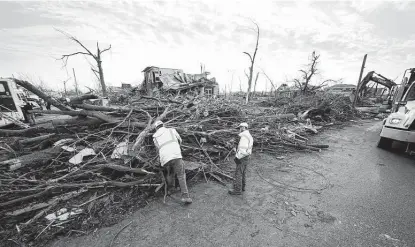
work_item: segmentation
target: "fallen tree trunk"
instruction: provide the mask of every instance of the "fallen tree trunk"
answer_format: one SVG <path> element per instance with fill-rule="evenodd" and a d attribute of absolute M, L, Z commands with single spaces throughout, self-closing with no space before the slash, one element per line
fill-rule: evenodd
<path fill-rule="evenodd" d="M 64 126 L 72 126 L 76 125 L 81 126 L 91 126 L 98 125 L 104 123 L 104 121 L 96 118 L 81 117 L 79 118 L 58 119 L 50 121 L 51 125 L 47 123 L 43 123 L 38 126 L 36 126 L 26 129 L 8 130 L 10 129 L 0 129 L 0 137 L 21 136 L 27 137 L 35 135 L 41 133 L 56 133 L 60 132 L 55 127 Z M 57 111 L 60 112 L 62 111 Z"/>
<path fill-rule="evenodd" d="M 143 184 L 145 180 L 137 180 L 128 182 L 112 181 L 89 182 L 85 183 L 73 183 L 59 184 L 53 185 L 46 187 L 41 191 L 35 194 L 33 194 L 19 198 L 18 198 L 8 201 L 0 203 L 0 208 L 1 208 L 33 199 L 41 197 L 49 193 L 52 189 L 73 188 L 84 188 L 100 186 L 111 186 L 124 188 L 138 185 Z"/>
<path fill-rule="evenodd" d="M 51 104 L 59 109 L 63 111 L 66 111 L 71 110 L 70 107 L 69 107 L 54 99 L 50 96 L 46 94 L 34 86 L 30 83 L 26 81 L 15 79 L 14 80 L 16 84 L 21 86 L 40 97 L 41 98 L 46 102 L 50 103 Z"/>
<path fill-rule="evenodd" d="M 93 94 L 85 94 L 83 95 L 69 98 L 69 102 L 68 103 L 72 105 L 77 104 L 83 104 L 81 103 L 85 100 L 92 99 L 98 99 L 99 97 Z"/>
<path fill-rule="evenodd" d="M 0 204 L 0 208 L 1 208 L 12 205 L 17 203 L 26 201 L 31 199 L 40 197 L 47 194 L 50 191 L 51 187 L 49 187 L 44 190 L 38 193 L 29 195 L 24 197 L 19 198 L 9 201 L 1 203 Z"/>
<path fill-rule="evenodd" d="M 105 122 L 101 120 L 96 118 L 84 117 L 75 117 L 71 118 L 65 119 L 60 119 L 52 120 L 52 125 L 56 127 L 59 126 L 77 125 L 82 126 L 91 126 L 98 125 L 103 123 Z"/>
<path fill-rule="evenodd" d="M 38 110 L 32 110 L 31 113 L 50 114 L 66 115 L 73 116 L 93 117 L 104 122 L 111 124 L 116 124 L 122 121 L 122 119 L 119 119 L 111 117 L 101 112 L 95 111 L 88 111 L 84 110 L 78 111 L 58 111 L 50 110 L 46 111 Z M 117 127 L 126 127 L 131 126 L 129 127 L 146 128 L 147 124 L 139 122 L 131 122 L 129 123 L 123 123 L 119 126 Z"/>
<path fill-rule="evenodd" d="M 126 108 L 114 107 L 105 106 L 101 106 L 86 104 L 74 104 L 75 107 L 82 109 L 96 111 L 106 111 L 110 112 L 114 111 L 121 112 L 127 112 L 127 113 L 133 109 Z"/>
<path fill-rule="evenodd" d="M 26 145 L 34 143 L 43 141 L 48 139 L 56 135 L 53 133 L 51 134 L 49 134 L 36 137 L 24 139 L 25 140 L 21 140 L 18 142 L 22 145 Z"/>
<path fill-rule="evenodd" d="M 329 148 L 329 145 L 323 144 L 307 144 L 307 146 L 315 147 L 316 148 L 325 149 Z"/>
<path fill-rule="evenodd" d="M 98 164 L 100 165 L 95 165 L 94 168 L 106 168 L 118 171 L 125 172 L 130 172 L 140 174 L 155 174 L 155 173 L 144 170 L 146 169 L 138 168 L 132 168 L 115 164 Z"/>
<path fill-rule="evenodd" d="M 282 144 L 286 146 L 291 147 L 302 149 L 306 149 L 314 151 L 321 152 L 321 149 L 311 146 L 304 145 L 300 144 L 295 144 L 287 143 L 283 142 Z"/>
<path fill-rule="evenodd" d="M 83 110 L 79 111 L 71 111 L 73 110 L 68 111 L 64 110 L 60 111 L 50 110 L 45 111 L 41 110 L 31 110 L 33 111 L 28 111 L 32 113 L 49 114 L 54 114 L 63 115 L 76 116 L 93 117 L 101 120 L 108 123 L 117 123 L 118 121 L 117 119 L 110 117 L 100 112 L 90 111 Z"/>
<path fill-rule="evenodd" d="M 31 205 L 21 209 L 6 213 L 6 215 L 11 216 L 16 216 L 30 212 L 34 211 L 51 206 L 53 206 L 59 203 L 59 202 L 66 201 L 81 194 L 82 193 L 86 192 L 88 190 L 82 189 L 78 191 L 73 191 L 53 198 L 46 202 L 43 202 L 36 204 Z"/>
<path fill-rule="evenodd" d="M 40 126 L 35 126 L 37 127 L 33 127 L 26 129 L 12 130 L 4 129 L 0 129 L 0 136 L 4 137 L 13 136 L 30 136 L 39 133 L 53 133 L 54 131 L 54 129 L 44 127 Z"/>
<path fill-rule="evenodd" d="M 34 165 L 40 162 L 44 162 L 56 157 L 56 155 L 60 153 L 61 151 L 60 147 L 54 147 L 52 148 L 46 149 L 38 152 L 25 155 L 17 157 L 17 158 L 4 161 L 0 162 L 0 167 L 5 165 L 9 165 L 9 170 L 12 171 L 19 169 L 28 165 Z"/>

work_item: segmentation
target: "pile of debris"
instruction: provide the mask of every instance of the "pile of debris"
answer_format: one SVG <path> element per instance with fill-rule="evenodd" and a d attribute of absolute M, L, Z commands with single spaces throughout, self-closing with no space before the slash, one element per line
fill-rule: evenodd
<path fill-rule="evenodd" d="M 350 120 L 359 116 L 359 112 L 353 106 L 350 97 L 346 96 L 327 93 L 319 93 L 311 96 L 300 96 L 292 98 L 277 98 L 270 101 L 262 102 L 262 105 L 270 107 L 268 106 L 278 107 L 279 109 L 283 109 L 283 113 L 292 113 L 301 118 L 306 119 L 308 118 L 315 122 L 324 122 L 329 123 L 344 122 Z"/>
<path fill-rule="evenodd" d="M 2 223 L 0 227 L 0 241 L 4 243 L 8 240 L 35 244 L 49 239 L 58 234 L 81 233 L 106 222 L 98 220 L 104 215 L 107 220 L 114 214 L 130 210 L 134 204 L 145 202 L 145 198 L 166 186 L 160 167 L 157 152 L 152 142 L 153 124 L 156 120 L 162 120 L 170 127 L 175 127 L 183 139 L 182 150 L 187 169 L 195 176 L 199 174 L 205 179 L 212 179 L 222 184 L 233 179 L 223 168 L 238 143 L 237 127 L 240 122 L 248 122 L 255 141 L 254 152 L 265 152 L 275 154 L 300 150 L 318 151 L 329 146 L 309 144 L 306 132 L 316 132 L 310 123 L 300 123 L 294 119 L 281 117 L 278 111 L 259 114 L 253 112 L 239 103 L 214 99 L 204 99 L 200 97 L 175 99 L 163 98 L 141 97 L 129 105 L 121 107 L 110 107 L 85 104 L 78 101 L 60 102 L 50 101 L 62 110 L 32 111 L 38 113 L 72 116 L 65 119 L 58 119 L 26 129 L 0 129 L 0 219 Z"/>

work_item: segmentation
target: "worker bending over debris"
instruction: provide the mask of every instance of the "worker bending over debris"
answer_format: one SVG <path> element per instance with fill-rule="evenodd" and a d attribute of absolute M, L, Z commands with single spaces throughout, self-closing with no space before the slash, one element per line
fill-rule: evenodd
<path fill-rule="evenodd" d="M 23 113 L 25 120 L 25 121 L 29 122 L 30 125 L 35 125 L 36 123 L 35 117 L 34 113 L 28 112 L 32 110 L 33 110 L 33 104 L 25 100 L 25 104 L 22 108 Z"/>
<path fill-rule="evenodd" d="M 240 129 L 240 134 L 239 132 L 240 139 L 234 160 L 236 164 L 235 177 L 234 183 L 233 185 L 233 189 L 229 190 L 229 194 L 234 195 L 241 195 L 244 190 L 245 192 L 246 180 L 246 171 L 250 155 L 252 154 L 253 140 L 252 136 L 248 130 L 248 123 L 242 123 L 238 126 Z"/>
<path fill-rule="evenodd" d="M 166 128 L 162 121 L 156 121 L 154 125 L 155 125 L 156 131 L 153 135 L 153 141 L 159 152 L 161 166 L 168 170 L 172 169 L 177 176 L 179 183 L 182 195 L 181 201 L 186 204 L 192 203 L 192 200 L 189 196 L 186 181 L 186 177 L 185 170 L 180 147 L 182 140 L 180 136 L 177 131 L 173 128 Z"/>

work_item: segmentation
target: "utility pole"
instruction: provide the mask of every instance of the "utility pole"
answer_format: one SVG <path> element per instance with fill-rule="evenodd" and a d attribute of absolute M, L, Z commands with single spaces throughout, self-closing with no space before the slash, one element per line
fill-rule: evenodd
<path fill-rule="evenodd" d="M 64 87 L 64 91 L 66 97 L 67 94 L 67 90 L 66 86 L 67 80 L 66 80 L 64 82 L 63 80 Z"/>
<path fill-rule="evenodd" d="M 67 83 L 71 78 L 70 77 L 68 78 L 67 79 L 63 81 L 64 87 L 64 91 L 66 97 L 67 94 L 67 89 L 66 85 Z"/>
<path fill-rule="evenodd" d="M 74 68 L 73 67 L 73 72 L 75 84 L 75 87 L 76 95 L 78 95 L 78 85 L 75 72 Z"/>
<path fill-rule="evenodd" d="M 363 72 L 365 67 L 367 56 L 367 54 L 365 54 L 363 60 L 361 68 L 359 77 L 358 82 L 356 88 L 355 96 L 353 101 L 353 105 L 352 105 L 354 108 L 357 101 L 359 95 L 360 83 L 362 79 Z"/>

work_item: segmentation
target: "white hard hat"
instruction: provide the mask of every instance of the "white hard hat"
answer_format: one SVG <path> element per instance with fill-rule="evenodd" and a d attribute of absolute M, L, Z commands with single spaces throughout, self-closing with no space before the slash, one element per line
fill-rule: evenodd
<path fill-rule="evenodd" d="M 163 122 L 158 120 L 158 121 L 155 122 L 154 125 L 156 128 L 161 125 L 163 125 Z"/>
<path fill-rule="evenodd" d="M 240 123 L 238 127 L 243 127 L 248 128 L 248 124 L 244 122 L 245 123 Z"/>

